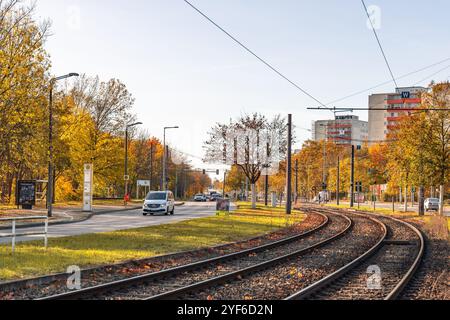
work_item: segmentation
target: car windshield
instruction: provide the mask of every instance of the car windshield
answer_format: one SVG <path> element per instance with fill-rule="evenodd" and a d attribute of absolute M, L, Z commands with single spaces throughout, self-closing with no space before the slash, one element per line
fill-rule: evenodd
<path fill-rule="evenodd" d="M 146 200 L 166 200 L 167 196 L 167 194 L 163 192 L 158 192 L 154 193 L 149 193 L 147 196 Z"/>
<path fill-rule="evenodd" d="M 431 202 L 436 203 L 440 202 L 439 201 L 439 199 L 433 198 L 432 198 L 428 200 Z"/>

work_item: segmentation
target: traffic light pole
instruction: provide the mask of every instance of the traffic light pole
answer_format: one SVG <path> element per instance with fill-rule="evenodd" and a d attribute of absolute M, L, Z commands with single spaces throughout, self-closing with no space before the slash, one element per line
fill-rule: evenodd
<path fill-rule="evenodd" d="M 226 191 L 226 184 L 227 172 L 225 169 L 224 174 L 223 189 L 223 199 L 227 198 L 226 197 L 225 195 Z"/>
<path fill-rule="evenodd" d="M 269 190 L 269 177 L 267 174 L 265 177 L 265 204 L 266 208 L 268 206 Z"/>

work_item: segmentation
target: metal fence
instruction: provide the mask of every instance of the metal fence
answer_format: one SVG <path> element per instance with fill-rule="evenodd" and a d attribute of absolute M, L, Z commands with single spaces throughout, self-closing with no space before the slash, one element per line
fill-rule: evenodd
<path fill-rule="evenodd" d="M 0 219 L 0 223 L 3 222 L 10 222 L 12 223 L 11 227 L 13 231 L 9 234 L 4 234 L 0 233 L 0 239 L 5 238 L 11 238 L 12 252 L 15 253 L 16 239 L 17 237 L 40 236 L 44 237 L 44 244 L 46 249 L 48 246 L 48 216 L 32 216 L 30 217 L 3 218 Z M 32 221 L 34 220 L 43 220 L 44 226 L 44 232 L 17 232 L 17 221 Z"/>

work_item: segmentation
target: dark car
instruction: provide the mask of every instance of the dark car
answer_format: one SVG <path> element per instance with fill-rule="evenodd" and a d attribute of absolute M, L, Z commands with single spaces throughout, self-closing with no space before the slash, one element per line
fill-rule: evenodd
<path fill-rule="evenodd" d="M 222 195 L 218 194 L 212 194 L 211 197 L 210 201 L 215 202 L 218 200 L 223 198 Z"/>

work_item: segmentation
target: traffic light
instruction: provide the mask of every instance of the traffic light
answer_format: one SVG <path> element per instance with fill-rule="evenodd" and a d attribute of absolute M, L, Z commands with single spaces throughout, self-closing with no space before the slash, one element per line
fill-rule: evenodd
<path fill-rule="evenodd" d="M 220 175 L 220 171 L 218 170 L 216 170 L 216 175 Z"/>
<path fill-rule="evenodd" d="M 361 182 L 357 182 L 356 185 L 356 192 L 358 193 L 362 193 L 363 191 L 363 183 Z"/>
<path fill-rule="evenodd" d="M 206 170 L 204 168 L 202 171 L 203 175 L 206 175 Z"/>

